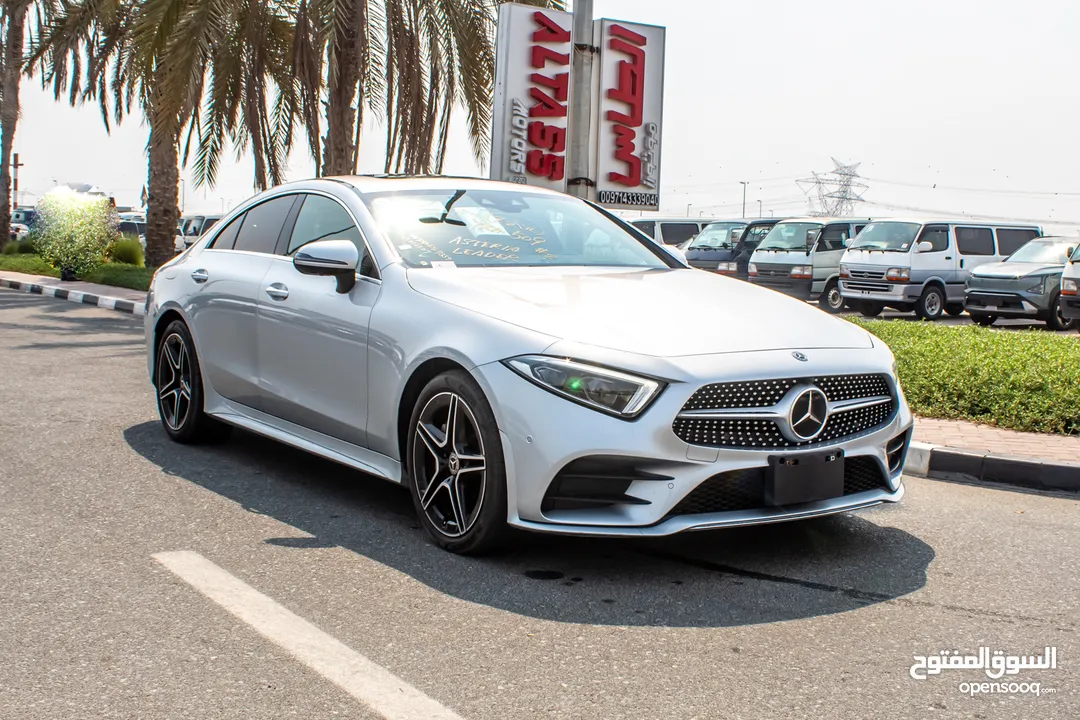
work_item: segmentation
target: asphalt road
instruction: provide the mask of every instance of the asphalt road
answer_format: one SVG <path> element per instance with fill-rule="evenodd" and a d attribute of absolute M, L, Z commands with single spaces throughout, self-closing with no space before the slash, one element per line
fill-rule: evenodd
<path fill-rule="evenodd" d="M 404 490 L 240 432 L 218 446 L 191 449 L 170 443 L 158 425 L 146 372 L 138 318 L 0 289 L 0 718 L 380 718 L 332 680 L 340 654 L 356 652 L 464 719 L 569 718 L 576 720 L 731 718 L 1080 718 L 1080 503 L 1075 499 L 912 479 L 899 506 L 797 524 L 700 534 L 649 544 L 531 537 L 494 559 L 458 558 L 433 548 L 419 529 Z M 1042 695 L 965 695 L 960 683 L 989 682 L 982 671 L 953 669 L 920 681 L 908 676 L 914 658 L 950 650 L 975 655 L 981 645 L 1013 655 L 1038 655 L 1056 646 L 1058 669 L 1024 670 L 1012 680 L 1039 684 Z M 276 619 L 279 643 L 256 631 L 257 624 L 193 588 L 151 556 L 176 551 L 191 551 L 295 615 Z M 318 664 L 288 643 L 304 620 L 344 644 Z M 383 699 L 394 706 L 400 688 Z"/>

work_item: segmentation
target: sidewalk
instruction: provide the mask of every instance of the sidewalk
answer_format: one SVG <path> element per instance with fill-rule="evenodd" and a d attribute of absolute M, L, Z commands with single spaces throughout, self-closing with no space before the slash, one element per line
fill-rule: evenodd
<path fill-rule="evenodd" d="M 913 441 L 924 446 L 909 457 L 909 467 L 921 474 L 935 474 L 939 465 L 944 474 L 957 473 L 988 479 L 1018 476 L 1015 484 L 1040 486 L 1049 482 L 1047 472 L 1056 478 L 1058 472 L 1066 472 L 1072 484 L 1080 483 L 1080 436 L 1066 436 L 1026 433 L 1000 429 L 963 421 L 916 418 Z M 142 315 L 146 294 L 140 291 L 82 282 L 62 282 L 55 278 L 0 271 L 0 285 L 120 311 Z M 932 461 L 930 449 L 931 445 L 936 452 Z M 993 462 L 983 459 L 993 455 Z M 1072 467 L 1049 467 L 1058 464 Z M 921 455 L 921 460 L 915 461 L 916 454 Z"/>

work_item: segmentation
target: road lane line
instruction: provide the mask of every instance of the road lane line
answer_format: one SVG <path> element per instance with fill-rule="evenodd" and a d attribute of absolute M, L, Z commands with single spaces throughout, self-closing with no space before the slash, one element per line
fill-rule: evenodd
<path fill-rule="evenodd" d="M 214 602 L 251 627 L 264 637 L 287 651 L 303 664 L 329 680 L 387 720 L 463 720 L 460 716 L 391 673 L 253 588 L 197 553 L 186 551 L 157 553 L 151 557 Z"/>

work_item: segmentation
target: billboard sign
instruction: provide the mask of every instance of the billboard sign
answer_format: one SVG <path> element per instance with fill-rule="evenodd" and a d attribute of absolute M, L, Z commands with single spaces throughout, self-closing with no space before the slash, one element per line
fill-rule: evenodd
<path fill-rule="evenodd" d="M 600 50 L 598 108 L 593 130 L 596 150 L 596 183 L 597 201 L 605 207 L 639 210 L 658 210 L 659 205 L 665 46 L 665 28 L 604 19 L 597 22 L 596 41 Z"/>
<path fill-rule="evenodd" d="M 498 10 L 497 59 L 490 178 L 499 180 L 565 191 L 568 168 L 566 154 L 571 81 L 572 44 L 571 40 L 572 14 L 511 3 L 503 3 Z"/>

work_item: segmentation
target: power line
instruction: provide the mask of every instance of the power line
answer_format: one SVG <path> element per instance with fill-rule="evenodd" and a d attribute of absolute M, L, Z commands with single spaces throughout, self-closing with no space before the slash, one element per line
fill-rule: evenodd
<path fill-rule="evenodd" d="M 673 185 L 665 185 L 665 190 L 675 191 L 681 188 L 705 188 L 731 186 L 733 187 L 741 185 L 741 181 L 717 181 L 715 182 L 693 183 L 685 183 Z M 791 176 L 766 178 L 748 181 L 751 186 L 773 183 L 788 182 L 796 182 L 796 178 Z"/>
<path fill-rule="evenodd" d="M 929 185 L 925 183 L 919 183 L 871 178 L 863 178 L 874 182 L 923 189 L 937 189 L 966 192 L 1039 196 L 1055 196 L 1080 197 L 1080 192 L 1037 191 L 1033 190 L 1009 190 L 940 185 L 936 183 Z"/>
<path fill-rule="evenodd" d="M 973 220 L 1004 221 L 1009 222 L 1072 226 L 1080 227 L 1080 220 L 1035 219 L 1029 218 L 1020 218 L 979 214 L 956 213 L 955 211 L 946 211 L 934 209 L 885 203 L 868 200 L 863 200 L 865 204 L 888 209 L 909 211 L 938 217 L 949 218 L 961 217 Z"/>
<path fill-rule="evenodd" d="M 860 181 L 860 177 L 857 171 L 861 163 L 850 164 L 846 165 L 832 158 L 835 168 L 827 173 L 813 172 L 813 178 L 796 181 L 800 188 L 807 194 L 812 190 L 816 191 L 818 199 L 818 209 L 811 214 L 829 217 L 847 217 L 852 214 L 856 203 L 862 201 L 862 195 L 870 187 Z"/>

